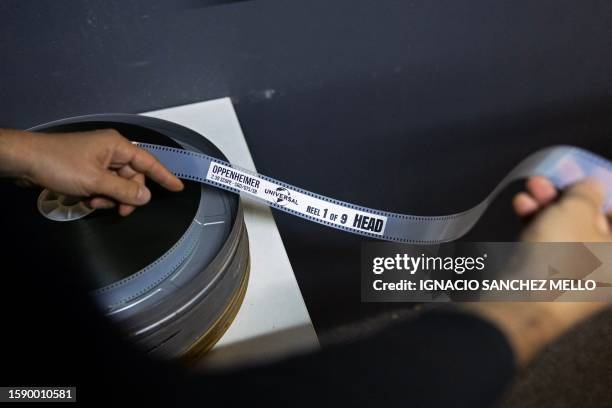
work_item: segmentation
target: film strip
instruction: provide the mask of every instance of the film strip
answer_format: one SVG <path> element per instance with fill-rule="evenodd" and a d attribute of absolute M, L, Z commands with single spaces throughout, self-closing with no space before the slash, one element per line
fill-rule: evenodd
<path fill-rule="evenodd" d="M 164 146 L 140 143 L 141 147 L 149 151 L 178 177 L 211 185 L 259 200 L 274 208 L 317 223 L 352 233 L 388 241 L 419 244 L 434 244 L 458 239 L 471 229 L 495 197 L 512 181 L 532 176 L 539 175 L 549 178 L 558 189 L 585 178 L 595 178 L 604 185 L 606 198 L 605 210 L 609 210 L 612 203 L 612 163 L 603 158 L 588 151 L 573 146 L 553 146 L 533 153 L 518 164 L 483 201 L 466 211 L 442 216 L 422 216 L 387 212 L 356 205 L 307 191 L 298 187 L 241 168 L 201 153 Z"/>

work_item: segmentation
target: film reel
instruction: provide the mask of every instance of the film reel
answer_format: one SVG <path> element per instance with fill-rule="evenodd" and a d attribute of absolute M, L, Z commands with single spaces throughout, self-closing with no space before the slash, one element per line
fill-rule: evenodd
<path fill-rule="evenodd" d="M 83 203 L 45 191 L 38 198 L 37 228 L 49 237 L 49 244 L 43 251 L 52 251 L 66 262 L 60 267 L 69 273 L 86 274 L 96 301 L 106 315 L 118 323 L 131 339 L 144 347 L 148 353 L 156 356 L 195 359 L 216 343 L 236 315 L 247 287 L 249 267 L 248 237 L 238 196 L 213 187 L 194 182 L 186 182 L 186 188 L 181 193 L 169 193 L 149 182 L 153 195 L 152 202 L 125 219 L 109 211 L 96 211 L 91 214 Z M 184 127 L 161 120 L 142 116 L 113 114 L 86 116 L 61 120 L 38 126 L 30 130 L 45 132 L 69 132 L 113 128 L 135 141 L 159 143 L 179 149 L 208 154 L 224 159 L 222 153 L 204 137 Z"/>

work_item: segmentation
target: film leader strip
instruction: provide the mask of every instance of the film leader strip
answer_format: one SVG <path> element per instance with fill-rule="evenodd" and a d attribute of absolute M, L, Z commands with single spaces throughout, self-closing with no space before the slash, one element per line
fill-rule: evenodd
<path fill-rule="evenodd" d="M 602 157 L 588 151 L 572 146 L 552 146 L 533 153 L 520 162 L 495 188 L 483 201 L 468 210 L 444 216 L 420 216 L 387 212 L 356 205 L 314 193 L 269 177 L 242 169 L 229 163 L 198 152 L 151 144 L 136 143 L 151 153 L 164 165 L 178 177 L 211 185 L 261 201 L 271 207 L 320 224 L 352 233 L 388 241 L 418 244 L 434 244 L 456 240 L 469 231 L 478 220 L 491 202 L 509 183 L 522 178 L 539 175 L 549 178 L 556 187 L 561 189 L 577 181 L 587 178 L 597 179 L 604 186 L 606 199 L 604 206 L 606 211 L 612 206 L 612 163 Z"/>

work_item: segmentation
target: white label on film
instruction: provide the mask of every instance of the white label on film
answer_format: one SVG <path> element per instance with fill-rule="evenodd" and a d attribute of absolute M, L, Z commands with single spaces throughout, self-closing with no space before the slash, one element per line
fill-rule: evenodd
<path fill-rule="evenodd" d="M 294 211 L 308 217 L 312 218 L 344 228 L 382 236 L 384 235 L 387 217 L 354 209 L 343 205 L 332 203 L 322 199 L 314 197 L 269 181 L 256 175 L 214 162 L 212 162 L 208 170 L 206 179 L 239 190 L 239 191 L 277 205 Z"/>

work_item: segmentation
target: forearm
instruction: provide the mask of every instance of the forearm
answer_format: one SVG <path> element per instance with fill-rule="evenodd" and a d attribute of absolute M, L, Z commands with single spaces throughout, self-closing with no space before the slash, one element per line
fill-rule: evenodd
<path fill-rule="evenodd" d="M 0 129 L 0 177 L 6 177 L 22 179 L 28 179 L 30 171 L 30 159 L 32 155 L 32 147 L 31 149 L 32 139 L 30 133 L 16 130 L 4 129 Z"/>
<path fill-rule="evenodd" d="M 517 366 L 526 366 L 537 354 L 541 349 L 562 335 L 574 326 L 604 307 L 604 303 L 592 302 L 515 302 L 511 303 L 501 302 L 466 304 L 466 309 L 471 311 L 494 324 L 505 334 L 514 351 Z"/>

